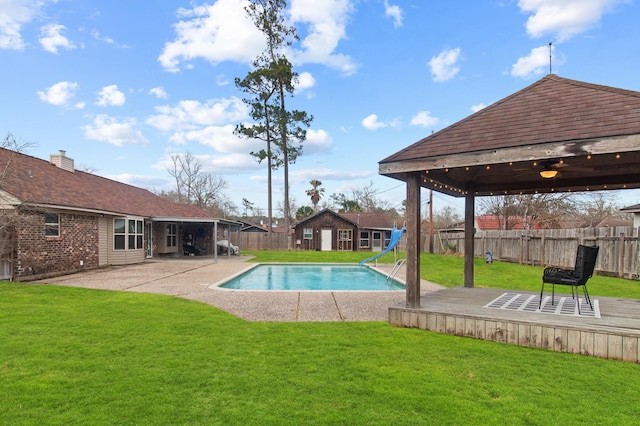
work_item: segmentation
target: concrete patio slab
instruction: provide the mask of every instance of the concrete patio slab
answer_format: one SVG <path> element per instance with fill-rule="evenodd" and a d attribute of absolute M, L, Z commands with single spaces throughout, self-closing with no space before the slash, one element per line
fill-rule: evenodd
<path fill-rule="evenodd" d="M 251 291 L 220 289 L 217 284 L 252 267 L 254 263 L 248 263 L 250 256 L 234 256 L 214 262 L 210 259 L 184 259 L 152 260 L 140 264 L 103 268 L 37 281 L 41 283 L 106 290 L 161 294 L 179 297 L 208 304 L 249 321 L 281 322 L 389 321 L 389 308 L 403 302 L 406 296 L 404 291 Z M 444 288 L 423 280 L 421 291 L 428 292 Z M 387 273 L 391 271 L 393 265 L 378 265 L 377 269 Z M 404 269 L 396 277 L 403 281 Z"/>

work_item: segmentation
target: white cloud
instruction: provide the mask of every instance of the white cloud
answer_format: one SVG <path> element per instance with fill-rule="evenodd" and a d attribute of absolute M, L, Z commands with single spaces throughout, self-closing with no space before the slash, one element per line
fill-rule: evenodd
<path fill-rule="evenodd" d="M 219 175 L 224 175 L 243 174 L 249 171 L 258 169 L 265 166 L 257 163 L 255 159 L 247 153 L 232 153 L 230 154 L 208 155 L 201 155 L 195 154 L 194 156 L 200 163 L 203 167 L 203 171 Z M 168 153 L 163 159 L 152 166 L 156 170 L 165 170 L 172 165 L 172 161 L 170 155 L 176 153 Z"/>
<path fill-rule="evenodd" d="M 385 8 L 385 16 L 393 18 L 394 22 L 394 27 L 397 28 L 402 26 L 402 10 L 399 6 L 395 5 L 389 5 L 388 1 L 385 0 L 384 4 Z"/>
<path fill-rule="evenodd" d="M 82 127 L 85 132 L 85 137 L 89 139 L 107 142 L 116 146 L 133 145 L 145 145 L 150 142 L 145 138 L 140 131 L 135 128 L 136 124 L 136 120 L 132 118 L 128 118 L 120 122 L 116 119 L 107 115 L 101 114 L 95 117 L 93 125 L 89 125 Z"/>
<path fill-rule="evenodd" d="M 126 99 L 125 94 L 118 90 L 118 85 L 111 85 L 103 87 L 99 93 L 98 98 L 96 104 L 100 106 L 121 106 L 125 103 Z"/>
<path fill-rule="evenodd" d="M 435 82 L 444 82 L 450 80 L 457 75 L 460 69 L 457 62 L 460 60 L 461 48 L 454 48 L 456 49 L 443 50 L 438 56 L 432 57 L 428 64 L 429 66 Z"/>
<path fill-rule="evenodd" d="M 308 72 L 301 72 L 298 77 L 298 83 L 296 86 L 296 92 L 302 92 L 315 86 L 316 81 L 312 74 Z"/>
<path fill-rule="evenodd" d="M 168 95 L 164 88 L 160 86 L 150 89 L 149 94 L 156 96 L 156 98 L 161 99 L 166 99 Z"/>
<path fill-rule="evenodd" d="M 517 62 L 512 66 L 511 75 L 515 77 L 526 78 L 537 76 L 549 71 L 549 45 L 532 49 L 529 55 L 524 57 L 519 58 Z M 564 58 L 554 54 L 555 50 L 555 46 L 551 46 L 552 58 L 552 62 L 553 66 L 565 64 Z"/>
<path fill-rule="evenodd" d="M 158 60 L 167 71 L 175 72 L 179 70 L 181 63 L 188 62 L 200 58 L 204 59 L 214 64 L 228 60 L 248 63 L 263 50 L 264 44 L 263 37 L 246 15 L 243 7 L 246 3 L 241 0 L 219 0 L 211 5 L 195 6 L 191 9 L 180 8 L 177 15 L 181 20 L 173 26 L 176 32 L 176 41 L 166 42 Z"/>
<path fill-rule="evenodd" d="M 181 101 L 175 106 L 162 106 L 154 108 L 159 114 L 149 117 L 145 123 L 164 131 L 195 130 L 205 126 L 225 124 L 231 122 L 241 121 L 248 117 L 248 107 L 237 97 L 208 100 L 205 104 L 192 100 L 185 100 Z"/>
<path fill-rule="evenodd" d="M 294 170 L 290 172 L 291 182 L 299 184 L 307 184 L 312 179 L 317 179 L 323 181 L 344 181 L 368 178 L 375 174 L 370 170 L 342 170 L 323 168 L 319 169 L 314 169 Z"/>
<path fill-rule="evenodd" d="M 317 130 L 309 129 L 306 134 L 306 139 L 303 144 L 303 155 L 323 154 L 330 152 L 333 145 L 333 141 L 330 135 L 325 131 L 321 129 Z"/>
<path fill-rule="evenodd" d="M 375 130 L 379 128 L 382 128 L 387 127 L 387 124 L 378 120 L 378 116 L 375 114 L 370 114 L 370 115 L 364 118 L 361 123 L 363 127 L 364 127 L 370 130 Z"/>
<path fill-rule="evenodd" d="M 78 83 L 65 81 L 61 81 L 51 86 L 43 91 L 38 91 L 37 94 L 42 101 L 58 106 L 63 106 L 67 105 L 75 95 L 75 91 L 79 88 Z M 85 104 L 77 104 L 83 106 Z"/>
<path fill-rule="evenodd" d="M 347 37 L 346 32 L 346 25 L 353 8 L 349 0 L 324 0 L 320 2 L 316 0 L 291 0 L 290 17 L 292 23 L 307 23 L 306 36 L 301 42 L 302 50 L 294 52 L 294 63 L 318 63 L 340 71 L 345 75 L 351 75 L 356 72 L 357 66 L 349 55 L 340 54 L 335 52 L 339 42 Z"/>
<path fill-rule="evenodd" d="M 23 25 L 32 21 L 39 13 L 45 2 L 41 0 L 2 0 L 0 3 L 0 49 L 20 50 L 25 47 L 25 43 L 20 33 Z"/>
<path fill-rule="evenodd" d="M 474 113 L 479 111 L 487 107 L 485 106 L 488 106 L 483 103 L 478 103 L 480 104 L 473 105 L 472 104 L 471 109 Z"/>
<path fill-rule="evenodd" d="M 416 126 L 428 127 L 432 127 L 438 124 L 440 120 L 436 117 L 432 117 L 430 111 L 420 111 L 412 118 L 410 124 Z"/>
<path fill-rule="evenodd" d="M 174 72 L 193 66 L 192 61 L 201 58 L 215 65 L 225 60 L 248 63 L 264 50 L 264 37 L 247 16 L 244 7 L 248 3 L 244 0 L 218 0 L 210 5 L 195 6 L 190 9 L 182 8 L 178 10 L 179 22 L 174 25 L 176 39 L 165 44 L 158 60 L 167 71 Z M 346 26 L 349 15 L 353 9 L 349 0 L 291 0 L 289 21 L 291 25 L 304 24 L 309 27 L 300 32 L 307 34 L 300 43 L 301 49 L 293 50 L 290 55 L 294 64 L 319 63 L 338 70 L 347 76 L 355 73 L 357 67 L 350 56 L 334 52 L 339 42 L 346 37 Z"/>
<path fill-rule="evenodd" d="M 264 142 L 259 140 L 240 138 L 233 133 L 235 126 L 229 124 L 222 126 L 208 126 L 200 129 L 187 131 L 177 132 L 172 135 L 170 139 L 173 143 L 180 144 L 185 144 L 190 141 L 197 142 L 203 145 L 209 146 L 222 153 L 229 153 L 246 154 L 264 149 Z"/>
<path fill-rule="evenodd" d="M 61 34 L 66 28 L 65 26 L 58 24 L 48 24 L 41 27 L 39 41 L 44 50 L 58 55 L 58 48 L 63 48 L 69 50 L 75 49 L 76 48 L 75 44 Z"/>
<path fill-rule="evenodd" d="M 563 42 L 574 36 L 597 26 L 604 14 L 611 11 L 617 4 L 628 3 L 628 0 L 519 0 L 518 5 L 523 12 L 531 14 L 526 23 L 526 28 L 529 35 L 534 38 L 538 38 L 548 34 L 554 34 L 558 43 Z"/>
<path fill-rule="evenodd" d="M 370 130 L 375 130 L 379 128 L 390 127 L 398 127 L 402 123 L 398 119 L 394 119 L 390 121 L 385 122 L 379 121 L 377 114 L 371 114 L 364 118 L 361 122 L 362 126 Z"/>

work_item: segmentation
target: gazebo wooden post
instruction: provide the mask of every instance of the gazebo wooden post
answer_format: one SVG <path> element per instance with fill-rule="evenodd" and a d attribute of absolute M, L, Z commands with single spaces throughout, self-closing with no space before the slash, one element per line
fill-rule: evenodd
<path fill-rule="evenodd" d="M 420 182 L 421 178 L 419 173 L 410 173 L 407 177 L 406 193 L 407 245 L 406 282 L 406 307 L 411 308 L 420 308 L 420 256 L 421 214 L 420 210 L 421 198 L 421 186 Z"/>
<path fill-rule="evenodd" d="M 464 234 L 465 238 L 464 245 L 464 287 L 469 288 L 474 288 L 474 253 L 475 213 L 475 189 L 473 185 L 471 185 L 465 197 L 465 211 Z"/>

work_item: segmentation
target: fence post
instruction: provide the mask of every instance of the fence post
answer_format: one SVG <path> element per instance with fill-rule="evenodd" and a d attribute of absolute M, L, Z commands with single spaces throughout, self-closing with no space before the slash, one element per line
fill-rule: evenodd
<path fill-rule="evenodd" d="M 545 235 L 546 234 L 542 233 L 541 238 L 541 255 L 540 259 L 541 263 L 541 267 L 544 268 L 546 263 L 545 260 L 545 246 L 546 240 Z"/>
<path fill-rule="evenodd" d="M 625 277 L 624 276 L 624 267 L 625 245 L 625 235 L 624 233 L 620 233 L 619 242 L 620 246 L 619 263 L 619 267 L 618 265 L 619 272 L 618 276 L 621 278 Z"/>

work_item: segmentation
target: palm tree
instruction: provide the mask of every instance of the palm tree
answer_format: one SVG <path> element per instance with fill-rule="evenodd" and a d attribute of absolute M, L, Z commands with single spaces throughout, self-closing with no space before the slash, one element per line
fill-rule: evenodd
<path fill-rule="evenodd" d="M 321 181 L 313 179 L 309 182 L 312 186 L 312 189 L 306 191 L 306 195 L 310 196 L 314 211 L 317 211 L 317 206 L 325 190 L 324 188 L 317 188 L 322 185 Z"/>

